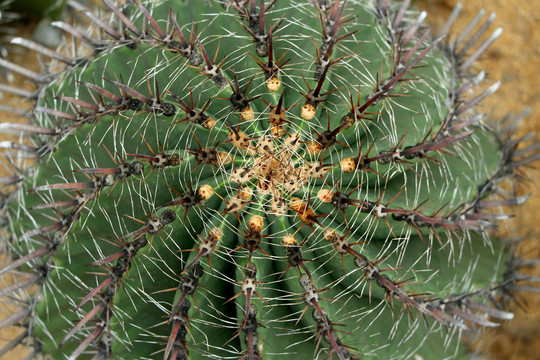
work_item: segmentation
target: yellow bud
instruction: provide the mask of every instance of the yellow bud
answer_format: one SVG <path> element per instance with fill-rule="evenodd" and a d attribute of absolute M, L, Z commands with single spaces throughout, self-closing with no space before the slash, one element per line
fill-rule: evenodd
<path fill-rule="evenodd" d="M 333 229 L 328 228 L 323 231 L 323 237 L 326 241 L 334 243 L 332 242 L 334 242 L 340 238 L 336 231 Z"/>
<path fill-rule="evenodd" d="M 322 189 L 318 191 L 317 196 L 321 202 L 330 203 L 334 194 L 334 193 L 327 189 Z"/>
<path fill-rule="evenodd" d="M 257 144 L 257 151 L 260 155 L 264 155 L 271 154 L 273 151 L 274 146 L 273 142 L 270 138 L 266 138 L 265 135 Z"/>
<path fill-rule="evenodd" d="M 316 107 L 311 104 L 306 103 L 306 104 L 303 105 L 301 109 L 301 117 L 306 120 L 310 120 L 315 116 L 316 112 Z"/>
<path fill-rule="evenodd" d="M 299 211 L 300 208 L 304 205 L 301 199 L 296 197 L 292 197 L 289 202 L 289 206 L 294 210 Z"/>
<path fill-rule="evenodd" d="M 228 164 L 232 162 L 232 156 L 228 153 L 224 152 L 220 152 L 218 153 L 219 159 L 221 164 Z"/>
<path fill-rule="evenodd" d="M 253 193 L 253 190 L 250 188 L 248 187 L 243 189 L 238 192 L 238 198 L 245 201 L 251 200 L 250 199 Z"/>
<path fill-rule="evenodd" d="M 313 141 L 308 143 L 307 142 L 306 149 L 308 153 L 309 154 L 313 156 L 321 152 L 323 148 L 322 145 L 317 142 Z"/>
<path fill-rule="evenodd" d="M 202 125 L 205 129 L 209 129 L 210 130 L 214 128 L 216 123 L 215 119 L 212 117 L 207 117 L 202 124 Z"/>
<path fill-rule="evenodd" d="M 276 215 L 284 215 L 286 212 L 286 203 L 284 199 L 278 197 L 275 193 L 272 200 L 272 212 Z"/>
<path fill-rule="evenodd" d="M 208 237 L 208 239 L 211 241 L 216 242 L 220 240 L 222 238 L 223 234 L 222 230 L 219 228 L 215 227 L 209 232 Z"/>
<path fill-rule="evenodd" d="M 261 232 L 264 226 L 264 222 L 262 217 L 258 215 L 253 215 L 249 221 L 249 225 L 248 223 L 250 230 L 251 230 L 258 233 Z"/>
<path fill-rule="evenodd" d="M 349 128 L 353 126 L 355 121 L 353 117 L 352 117 L 348 114 L 344 116 L 343 117 L 341 120 L 341 125 L 342 125 L 344 129 Z"/>
<path fill-rule="evenodd" d="M 288 234 L 283 237 L 283 243 L 286 247 L 293 246 L 297 246 L 298 244 L 298 243 L 295 237 L 291 234 Z"/>
<path fill-rule="evenodd" d="M 283 127 L 280 125 L 276 126 L 273 126 L 271 129 L 271 135 L 276 138 L 282 136 L 283 132 Z"/>
<path fill-rule="evenodd" d="M 198 195 L 203 199 L 201 200 L 206 200 L 210 198 L 213 194 L 214 191 L 212 187 L 208 185 L 202 185 L 197 191 Z"/>
<path fill-rule="evenodd" d="M 246 121 L 250 121 L 254 120 L 255 114 L 254 116 L 254 112 L 251 106 L 249 105 L 242 109 L 241 111 L 241 115 L 242 119 Z"/>
<path fill-rule="evenodd" d="M 356 160 L 353 158 L 352 158 L 348 157 L 350 158 L 345 158 L 341 160 L 340 164 L 342 171 L 347 173 L 349 172 L 353 172 L 356 168 Z"/>
<path fill-rule="evenodd" d="M 266 79 L 266 83 L 267 89 L 271 92 L 275 92 L 279 90 L 280 89 L 281 81 L 275 76 L 271 78 L 267 80 Z"/>

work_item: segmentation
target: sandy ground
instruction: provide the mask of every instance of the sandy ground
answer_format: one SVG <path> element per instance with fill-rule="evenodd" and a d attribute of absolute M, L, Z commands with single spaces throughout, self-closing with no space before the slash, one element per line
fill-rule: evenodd
<path fill-rule="evenodd" d="M 538 74 L 540 64 L 540 0 L 472 0 L 463 4 L 462 14 L 456 24 L 456 29 L 464 28 L 480 9 L 486 9 L 486 15 L 494 11 L 498 14 L 491 29 L 502 26 L 504 30 L 503 34 L 479 61 L 478 67 L 487 71 L 489 79 L 488 85 L 500 79 L 504 83 L 496 93 L 483 102 L 483 109 L 495 119 L 511 112 L 516 114 L 529 107 L 534 112 L 525 120 L 521 130 L 522 134 L 540 130 L 540 78 Z M 529 360 L 540 359 L 540 300 L 540 295 L 523 294 L 523 298 L 527 305 L 527 313 L 516 307 L 516 319 L 494 330 L 488 331 L 481 337 L 477 344 L 487 354 L 486 358 L 497 360 Z M 537 230 L 540 225 L 540 212 L 535 211 L 535 206 L 540 204 L 540 191 L 536 190 L 525 206 L 515 209 L 516 217 L 509 226 L 501 230 L 513 235 L 523 235 L 527 238 L 519 249 L 525 258 L 540 258 L 540 245 L 537 239 Z M 430 15 L 427 21 L 433 25 L 435 29 L 443 24 L 457 0 L 413 0 L 413 4 L 427 10 Z M 523 193 L 528 193 L 539 188 L 535 185 L 540 182 L 540 171 L 532 170 L 526 173 L 530 180 L 528 187 L 524 187 Z M 13 329 L 0 332 L 0 349 L 9 340 L 17 335 Z M 2 358 L 8 360 L 20 359 L 24 356 L 22 351 L 12 351 Z M 12 61 L 20 64 L 34 59 L 18 53 Z M 3 304 L 0 310 L 0 320 L 13 312 Z M 6 97 L 0 101 L 5 105 L 15 105 L 15 99 Z M 540 276 L 540 268 L 528 269 L 531 275 Z M 3 112 L 0 121 L 11 121 Z M 36 68 L 37 64 L 33 60 L 28 66 Z M 6 279 L 1 283 L 3 288 L 11 279 Z M 5 175 L 0 168 L 0 176 Z M 20 31 L 28 32 L 27 28 Z"/>

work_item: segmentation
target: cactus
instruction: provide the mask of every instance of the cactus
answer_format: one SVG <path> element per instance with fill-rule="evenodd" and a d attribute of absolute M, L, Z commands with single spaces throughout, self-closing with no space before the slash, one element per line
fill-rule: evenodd
<path fill-rule="evenodd" d="M 1 142 L 10 175 L 0 179 L 4 245 L 13 259 L 0 273 L 22 273 L 20 280 L 0 290 L 1 297 L 19 308 L 0 322 L 0 328 L 23 327 L 21 335 L 0 350 L 2 356 L 21 342 L 31 349 L 30 357 L 44 354 L 53 358 L 190 359 L 332 358 L 435 359 L 463 356 L 465 350 L 459 339 L 480 328 L 496 326 L 513 317 L 506 307 L 518 290 L 535 291 L 535 282 L 520 271 L 527 263 L 515 256 L 514 243 L 494 236 L 496 224 L 509 218 L 508 211 L 526 200 L 513 186 L 523 179 L 522 168 L 538 158 L 537 143 L 523 147 L 515 133 L 522 115 L 488 124 L 476 106 L 499 87 L 499 81 L 485 88 L 485 73 L 474 69 L 474 62 L 500 34 L 500 28 L 483 41 L 490 19 L 473 32 L 474 23 L 454 40 L 432 35 L 423 23 L 426 14 L 409 9 L 409 2 L 342 0 L 246 0 L 141 2 L 133 0 L 122 6 L 103 0 L 105 11 L 89 10 L 74 2 L 68 3 L 81 19 L 78 25 L 56 22 L 70 40 L 63 48 L 52 50 L 18 37 L 13 42 L 45 56 L 47 68 L 40 74 L 0 58 L 0 65 L 35 82 L 36 92 L 3 85 L 2 89 L 32 101 L 27 124 L 1 123 L 1 132 L 19 134 L 21 142 Z M 441 34 L 446 32 L 459 12 L 457 8 Z"/>

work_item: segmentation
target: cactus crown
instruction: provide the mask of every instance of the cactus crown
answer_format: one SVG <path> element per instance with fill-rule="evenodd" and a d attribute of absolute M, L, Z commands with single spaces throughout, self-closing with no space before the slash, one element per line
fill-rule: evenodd
<path fill-rule="evenodd" d="M 23 134 L 28 141 L 3 143 L 12 175 L 2 178 L 2 187 L 11 188 L 2 201 L 6 244 L 15 259 L 0 272 L 25 271 L 26 277 L 0 292 L 21 307 L 0 326 L 23 325 L 25 333 L 2 352 L 22 342 L 55 358 L 83 358 L 246 359 L 303 357 L 349 359 L 374 356 L 382 358 L 439 357 L 442 346 L 450 356 L 460 353 L 456 334 L 513 317 L 500 307 L 525 280 L 505 242 L 491 237 L 489 230 L 508 216 L 492 210 L 526 200 L 499 183 L 520 179 L 519 169 L 536 158 L 535 146 L 520 150 L 513 134 L 517 121 L 506 119 L 492 129 L 474 107 L 497 88 L 499 83 L 478 91 L 485 74 L 471 74 L 472 63 L 500 33 L 499 29 L 485 42 L 478 41 L 487 26 L 470 35 L 464 33 L 454 42 L 431 36 L 423 24 L 425 16 L 408 9 L 408 2 L 341 0 L 330 1 L 262 0 L 131 2 L 122 7 L 106 0 L 107 17 L 71 4 L 89 23 L 86 31 L 63 22 L 54 22 L 77 44 L 53 51 L 21 37 L 12 41 L 46 56 L 48 73 L 38 74 L 2 59 L 0 65 L 37 83 L 37 92 L 18 94 L 34 100 L 31 125 L 3 124 L 1 130 Z"/>

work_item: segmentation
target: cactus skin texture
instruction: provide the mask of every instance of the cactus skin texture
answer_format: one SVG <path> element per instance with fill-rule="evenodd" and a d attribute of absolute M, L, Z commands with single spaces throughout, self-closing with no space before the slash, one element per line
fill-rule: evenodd
<path fill-rule="evenodd" d="M 23 334 L 0 350 L 3 355 L 20 343 L 31 347 L 31 357 L 98 359 L 260 359 L 459 358 L 465 355 L 458 338 L 513 318 L 504 308 L 518 290 L 536 291 L 534 281 L 520 272 L 525 262 L 515 256 L 511 244 L 492 235 L 494 227 L 526 198 L 507 185 L 522 180 L 522 168 L 538 158 L 537 143 L 523 148 L 515 134 L 521 115 L 489 126 L 475 107 L 500 84 L 484 86 L 484 73 L 474 70 L 473 63 L 500 33 L 497 29 L 487 41 L 480 40 L 490 21 L 453 39 L 432 36 L 423 24 L 424 16 L 408 8 L 408 3 L 350 0 L 204 1 L 130 2 L 121 6 L 104 0 L 105 11 L 92 11 L 70 2 L 82 24 L 56 23 L 77 45 L 52 51 L 18 37 L 13 42 L 42 54 L 48 71 L 39 75 L 2 59 L 1 66 L 35 81 L 37 91 L 28 94 L 4 85 L 2 89 L 30 99 L 34 105 L 27 125 L 3 123 L 1 132 L 21 134 L 21 142 L 1 142 L 10 176 L 1 179 L 4 244 L 14 259 L 0 271 L 24 273 L 16 283 L 0 290 L 3 300 L 19 307 L 0 323 L 0 328 L 23 327 Z"/>

